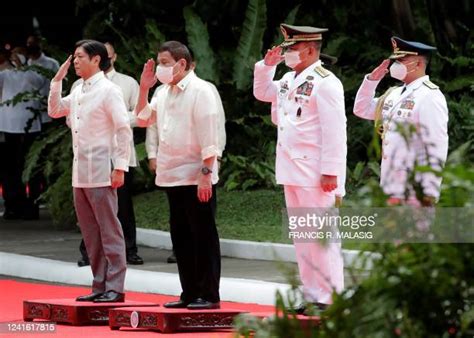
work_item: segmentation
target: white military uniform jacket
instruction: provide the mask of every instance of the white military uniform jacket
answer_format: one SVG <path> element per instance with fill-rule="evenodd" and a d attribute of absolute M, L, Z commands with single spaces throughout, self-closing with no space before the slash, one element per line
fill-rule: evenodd
<path fill-rule="evenodd" d="M 441 169 L 447 157 L 448 143 L 448 111 L 445 98 L 437 86 L 430 82 L 428 76 L 424 76 L 407 85 L 395 88 L 385 99 L 381 116 L 385 130 L 382 143 L 381 185 L 385 193 L 393 197 L 404 198 L 407 190 L 413 195 L 413 191 L 407 186 L 407 179 L 416 162 L 420 165 L 428 165 L 437 170 Z M 358 91 L 355 101 L 354 114 L 362 118 L 375 120 L 375 109 L 378 99 L 375 98 L 375 91 L 379 81 L 371 81 L 366 77 Z M 432 173 L 425 173 L 416 175 L 415 180 L 422 184 L 424 194 L 438 198 L 440 190 L 441 179 Z M 404 136 L 401 130 L 407 131 L 411 125 L 415 132 L 407 133 L 408 137 Z"/>
<path fill-rule="evenodd" d="M 295 71 L 288 72 L 278 81 L 273 80 L 277 66 L 266 66 L 263 60 L 256 63 L 254 73 L 254 95 L 258 100 L 272 103 L 272 120 L 278 127 L 278 138 L 276 154 L 276 179 L 278 184 L 311 187 L 319 187 L 321 174 L 338 176 L 339 195 L 343 195 L 343 188 L 345 177 L 345 167 L 347 152 L 346 119 L 344 104 L 344 94 L 342 84 L 334 74 L 322 67 L 319 60 L 304 70 L 295 79 Z"/>

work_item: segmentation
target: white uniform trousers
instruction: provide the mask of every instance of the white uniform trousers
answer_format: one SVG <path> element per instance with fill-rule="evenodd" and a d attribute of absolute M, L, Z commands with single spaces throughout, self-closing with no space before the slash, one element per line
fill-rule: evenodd
<path fill-rule="evenodd" d="M 328 304 L 332 304 L 332 291 L 341 292 L 344 286 L 343 259 L 341 245 L 340 243 L 318 243 L 316 239 L 315 242 L 300 242 L 296 239 L 294 242 L 300 277 L 303 287 L 304 296 L 307 301 Z M 287 208 L 323 208 L 334 207 L 335 203 L 335 192 L 325 192 L 319 187 L 306 187 L 285 185 L 284 189 L 286 204 Z"/>

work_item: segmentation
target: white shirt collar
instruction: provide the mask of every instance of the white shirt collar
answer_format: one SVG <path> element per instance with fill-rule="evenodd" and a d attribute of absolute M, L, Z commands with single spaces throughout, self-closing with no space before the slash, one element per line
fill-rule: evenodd
<path fill-rule="evenodd" d="M 298 78 L 305 75 L 308 71 L 313 70 L 314 68 L 322 65 L 321 60 L 317 60 L 317 61 L 310 65 L 302 71 L 302 72 L 295 76 L 295 78 Z"/>
<path fill-rule="evenodd" d="M 105 73 L 106 79 L 107 77 L 110 81 L 117 73 L 116 71 L 113 67 L 112 70 L 108 71 L 110 72 Z"/>
<path fill-rule="evenodd" d="M 93 85 L 100 80 L 104 78 L 105 78 L 104 72 L 102 71 L 99 72 L 95 74 L 85 81 L 84 81 L 83 85 L 88 86 L 88 87 Z"/>
<path fill-rule="evenodd" d="M 179 82 L 178 82 L 176 86 L 182 91 L 184 91 L 187 86 L 196 76 L 193 70 L 192 70 Z"/>
<path fill-rule="evenodd" d="M 424 81 L 429 80 L 429 76 L 427 75 L 425 75 L 413 81 L 409 84 L 407 85 L 405 84 L 406 89 L 408 90 L 414 88 L 412 89 L 419 87 Z"/>

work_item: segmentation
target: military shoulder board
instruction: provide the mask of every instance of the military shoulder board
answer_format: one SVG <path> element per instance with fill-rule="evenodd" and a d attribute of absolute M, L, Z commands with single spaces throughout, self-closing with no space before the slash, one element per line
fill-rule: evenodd
<path fill-rule="evenodd" d="M 314 70 L 317 74 L 323 78 L 324 78 L 330 75 L 330 72 L 323 67 L 321 66 L 316 66 Z"/>
<path fill-rule="evenodd" d="M 430 80 L 426 80 L 422 83 L 429 88 L 435 90 L 433 89 L 438 89 L 439 87 L 435 84 L 430 81 Z"/>

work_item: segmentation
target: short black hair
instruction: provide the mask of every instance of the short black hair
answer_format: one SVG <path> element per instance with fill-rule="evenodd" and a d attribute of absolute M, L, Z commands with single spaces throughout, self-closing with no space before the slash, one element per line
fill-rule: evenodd
<path fill-rule="evenodd" d="M 173 58 L 176 62 L 180 60 L 180 59 L 184 59 L 186 62 L 186 70 L 189 70 L 192 62 L 192 58 L 191 53 L 187 46 L 180 42 L 176 41 L 166 41 L 161 45 L 159 49 L 159 53 L 166 52 L 166 51 L 170 53 Z"/>
<path fill-rule="evenodd" d="M 97 55 L 100 57 L 100 61 L 99 66 L 100 70 L 105 71 L 111 67 L 111 61 L 108 55 L 107 50 L 104 44 L 98 41 L 94 40 L 81 40 L 76 43 L 75 48 L 82 47 L 90 58 Z"/>

